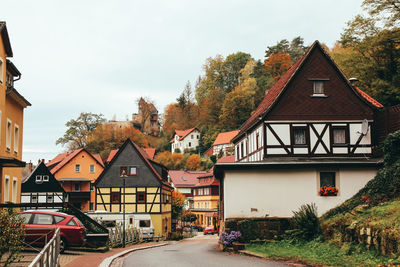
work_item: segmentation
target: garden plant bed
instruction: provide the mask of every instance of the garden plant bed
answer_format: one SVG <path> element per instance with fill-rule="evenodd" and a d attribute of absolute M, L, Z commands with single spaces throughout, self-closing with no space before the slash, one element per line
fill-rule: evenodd
<path fill-rule="evenodd" d="M 346 243 L 340 248 L 330 243 L 317 241 L 303 242 L 293 242 L 286 240 L 271 242 L 264 244 L 254 244 L 246 245 L 245 251 L 262 255 L 267 259 L 280 260 L 290 260 L 305 264 L 319 266 L 319 265 L 330 266 L 373 266 L 395 264 L 400 264 L 400 259 L 398 259 L 382 256 L 374 251 L 369 251 L 360 246 L 357 246 Z"/>

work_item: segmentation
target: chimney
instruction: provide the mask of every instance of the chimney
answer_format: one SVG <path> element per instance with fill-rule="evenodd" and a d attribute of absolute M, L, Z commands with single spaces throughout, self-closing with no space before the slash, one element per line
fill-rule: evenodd
<path fill-rule="evenodd" d="M 33 169 L 33 163 L 30 161 L 28 164 L 28 169 L 29 173 L 32 173 Z"/>

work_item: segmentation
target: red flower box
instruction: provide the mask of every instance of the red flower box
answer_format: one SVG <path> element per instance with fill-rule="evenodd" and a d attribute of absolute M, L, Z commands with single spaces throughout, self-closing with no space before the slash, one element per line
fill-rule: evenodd
<path fill-rule="evenodd" d="M 319 195 L 322 196 L 337 196 L 338 190 L 336 187 L 331 187 L 323 186 L 325 187 L 321 187 L 319 191 Z"/>

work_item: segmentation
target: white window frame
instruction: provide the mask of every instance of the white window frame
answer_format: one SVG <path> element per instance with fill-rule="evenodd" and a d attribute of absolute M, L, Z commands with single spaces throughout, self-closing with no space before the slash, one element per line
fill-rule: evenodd
<path fill-rule="evenodd" d="M 49 180 L 49 176 L 47 175 L 43 175 L 42 178 L 43 183 L 44 182 L 48 182 Z"/>
<path fill-rule="evenodd" d="M 41 183 L 42 181 L 42 176 L 40 175 L 36 175 L 35 180 L 36 183 Z"/>
<path fill-rule="evenodd" d="M 92 164 L 90 165 L 89 166 L 89 172 L 91 173 L 95 173 L 95 166 L 96 165 Z M 92 169 L 93 167 L 93 171 Z"/>
<path fill-rule="evenodd" d="M 7 117 L 6 132 L 6 151 L 9 152 L 11 151 L 11 145 L 12 129 L 12 121 L 8 118 Z"/>
<path fill-rule="evenodd" d="M 13 177 L 12 188 L 12 201 L 13 203 L 17 203 L 18 187 L 18 179 L 17 177 Z"/>
<path fill-rule="evenodd" d="M 20 134 L 19 129 L 19 125 L 15 124 L 14 125 L 14 152 L 17 156 L 18 155 L 19 147 L 19 136 Z"/>
<path fill-rule="evenodd" d="M 5 174 L 4 185 L 4 199 L 3 197 L 4 203 L 10 200 L 9 198 L 10 184 L 10 176 L 6 175 Z"/>
<path fill-rule="evenodd" d="M 76 173 L 80 173 L 80 164 L 75 164 L 75 171 Z"/>

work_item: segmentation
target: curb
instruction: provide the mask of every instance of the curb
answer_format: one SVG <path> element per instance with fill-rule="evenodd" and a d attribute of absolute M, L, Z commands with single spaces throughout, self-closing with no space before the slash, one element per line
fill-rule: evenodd
<path fill-rule="evenodd" d="M 114 255 L 104 259 L 98 266 L 99 267 L 109 267 L 114 259 L 115 259 L 131 252 L 135 252 L 134 251 L 147 249 L 157 247 L 168 245 L 168 243 L 161 243 L 163 244 L 158 244 L 150 246 L 137 248 L 134 248 L 123 251 Z"/>

